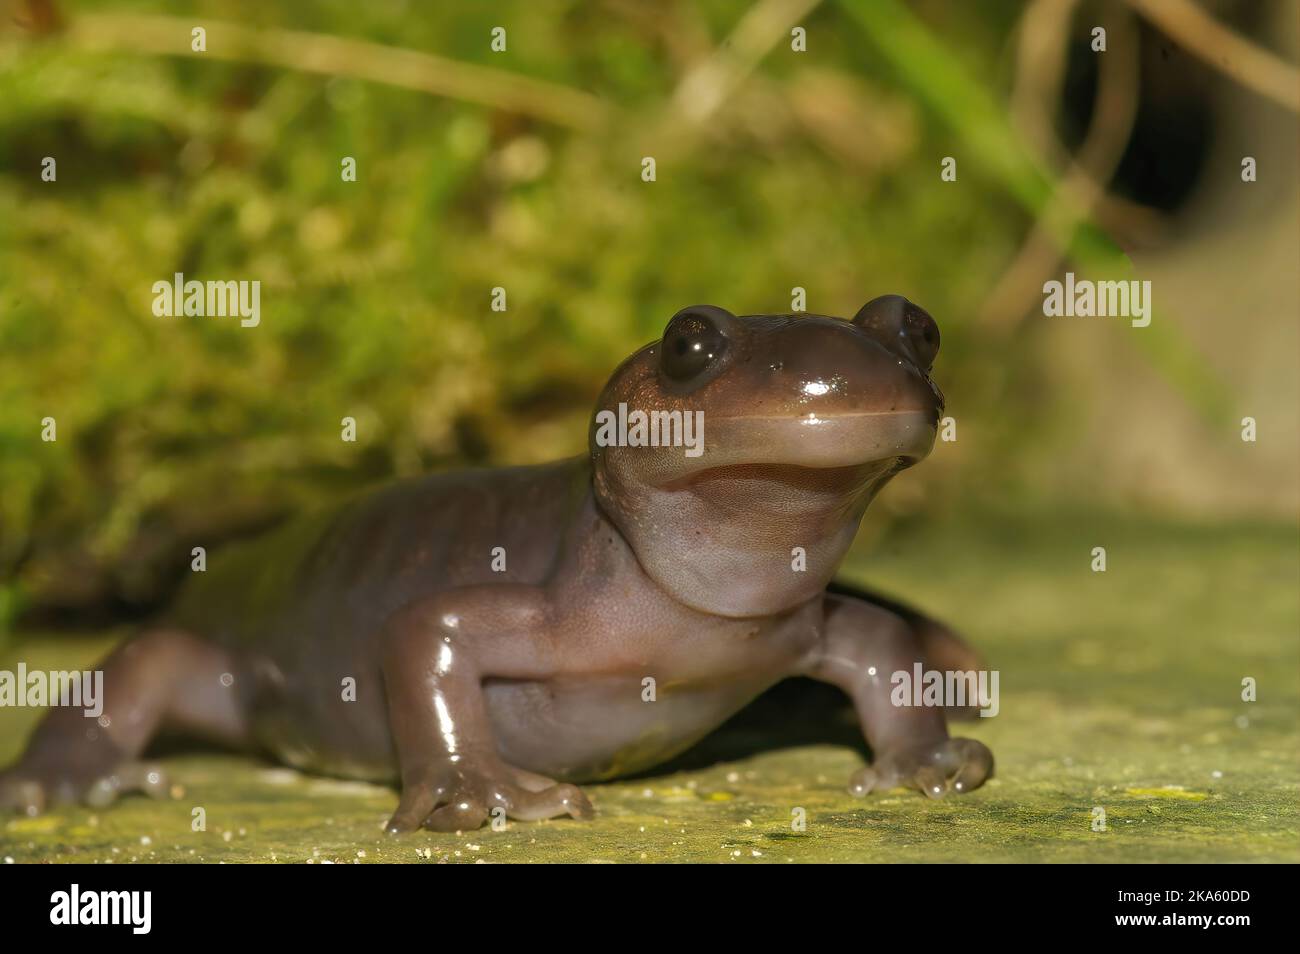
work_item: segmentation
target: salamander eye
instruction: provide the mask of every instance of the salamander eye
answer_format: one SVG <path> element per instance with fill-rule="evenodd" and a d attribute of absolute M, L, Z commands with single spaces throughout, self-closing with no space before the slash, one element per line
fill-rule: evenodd
<path fill-rule="evenodd" d="M 660 364 L 663 373 L 670 379 L 680 382 L 690 381 L 716 365 L 727 351 L 728 341 L 723 329 L 735 317 L 725 310 L 711 306 L 694 306 L 681 311 L 671 319 L 665 330 L 662 342 Z"/>
<path fill-rule="evenodd" d="M 926 311 L 905 298 L 897 295 L 887 295 L 876 298 L 864 305 L 853 319 L 853 323 L 865 329 L 892 350 L 908 358 L 924 371 L 929 372 L 940 347 L 940 333 L 936 322 Z"/>
<path fill-rule="evenodd" d="M 931 369 L 939 350 L 940 342 L 940 335 L 937 323 L 925 310 L 909 302 L 904 314 L 904 333 L 917 357 L 919 366 L 927 371 Z"/>

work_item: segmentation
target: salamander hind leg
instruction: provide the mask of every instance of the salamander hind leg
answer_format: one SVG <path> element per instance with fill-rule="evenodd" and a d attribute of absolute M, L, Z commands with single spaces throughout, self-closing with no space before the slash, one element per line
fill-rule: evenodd
<path fill-rule="evenodd" d="M 247 728 L 235 685 L 235 667 L 228 653 L 184 630 L 152 628 L 114 651 L 102 664 L 102 694 L 94 708 L 53 706 L 34 733 L 21 760 L 0 774 L 0 809 L 36 815 L 54 804 L 79 802 L 97 807 L 108 805 L 127 792 L 138 791 L 159 798 L 168 792 L 167 778 L 159 766 L 142 764 L 140 756 L 161 727 L 174 728 L 229 744 L 239 744 L 247 738 Z"/>

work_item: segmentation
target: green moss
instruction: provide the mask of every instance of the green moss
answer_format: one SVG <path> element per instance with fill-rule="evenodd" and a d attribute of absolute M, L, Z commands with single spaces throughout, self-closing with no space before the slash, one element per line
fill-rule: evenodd
<path fill-rule="evenodd" d="M 185 791 L 169 802 L 130 799 L 109 810 L 63 809 L 42 818 L 0 821 L 0 855 L 19 861 L 537 862 L 740 861 L 1050 861 L 1135 862 L 1300 860 L 1296 715 L 1300 684 L 1294 661 L 1297 555 L 1291 528 L 1166 526 L 1095 516 L 1035 522 L 1003 519 L 893 533 L 852 564 L 852 572 L 958 620 L 1001 673 L 1001 711 L 998 717 L 957 724 L 956 731 L 983 739 L 997 755 L 997 777 L 976 793 L 935 803 L 902 791 L 856 800 L 843 787 L 861 760 L 850 713 L 812 685 L 790 684 L 765 699 L 665 772 L 587 788 L 600 813 L 594 822 L 551 821 L 455 835 L 422 833 L 391 840 L 379 830 L 396 797 L 385 787 L 315 778 L 234 755 L 188 754 L 163 759 L 171 777 Z M 37 638 L 19 647 L 29 666 L 81 666 L 93 660 L 110 641 Z M 0 709 L 0 760 L 12 759 L 39 712 Z M 1089 571 L 1089 549 L 1106 544 L 1112 567 L 1105 575 Z M 1258 680 L 1258 702 L 1241 702 L 1240 681 L 1248 675 Z M 205 808 L 207 831 L 191 832 L 192 808 Z M 1095 808 L 1105 809 L 1106 831 L 1093 831 Z M 807 820 L 804 832 L 791 826 L 798 808 Z"/>

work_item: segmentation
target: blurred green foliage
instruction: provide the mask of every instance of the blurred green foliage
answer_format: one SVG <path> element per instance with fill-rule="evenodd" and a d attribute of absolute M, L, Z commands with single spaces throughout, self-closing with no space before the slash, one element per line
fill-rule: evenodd
<path fill-rule="evenodd" d="M 693 124 L 676 97 L 686 77 L 710 58 L 754 4 L 512 3 L 167 3 L 59 4 L 64 28 L 92 18 L 166 13 L 179 30 L 213 21 L 385 43 L 536 79 L 595 96 L 602 116 L 569 123 L 357 79 L 221 57 L 93 50 L 95 31 L 0 34 L 0 566 L 10 612 L 23 592 L 70 605 L 98 596 L 145 603 L 190 544 L 252 525 L 366 482 L 462 462 L 530 462 L 583 451 L 590 404 L 610 370 L 684 305 L 707 300 L 740 313 L 789 311 L 793 287 L 806 288 L 808 311 L 845 315 L 876 294 L 898 292 L 923 302 L 944 328 L 938 378 L 986 428 L 966 473 L 1015 481 L 1004 462 L 1046 425 L 1058 401 L 1035 361 L 1035 337 L 974 329 L 971 315 L 1019 244 L 1032 214 L 997 170 L 964 169 L 959 183 L 939 186 L 938 166 L 961 136 L 927 106 L 929 75 L 881 54 L 871 18 L 900 16 L 902 8 L 823 4 L 801 19 L 814 54 L 792 53 L 785 23 L 751 76 L 742 75 L 712 116 Z M 932 81 L 960 84 L 999 75 L 1016 6 L 919 5 L 953 45 L 923 39 L 917 54 L 952 56 Z M 151 285 L 178 272 L 191 279 L 261 280 L 262 324 L 247 330 L 233 320 L 153 317 Z M 490 29 L 508 24 L 508 51 L 490 50 Z M 339 441 L 342 417 L 358 420 L 358 443 Z M 42 157 L 58 158 L 58 182 L 40 180 Z M 657 157 L 657 182 L 641 181 L 641 158 Z M 341 181 L 342 157 L 356 157 L 358 181 Z M 57 419 L 58 442 L 41 442 L 41 420 Z M 1010 402 L 1024 411 L 1011 422 L 988 410 Z M 496 286 L 508 294 L 506 313 L 489 309 Z M 292 41 L 297 55 L 311 54 L 311 37 Z"/>

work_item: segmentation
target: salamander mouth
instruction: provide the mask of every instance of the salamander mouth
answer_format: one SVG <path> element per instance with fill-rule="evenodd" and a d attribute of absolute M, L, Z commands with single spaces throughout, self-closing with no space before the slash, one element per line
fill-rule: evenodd
<path fill-rule="evenodd" d="M 811 414 L 798 417 L 742 416 L 704 419 L 702 447 L 693 455 L 683 454 L 680 448 L 658 448 L 658 484 L 709 476 L 761 477 L 803 485 L 849 481 L 856 472 L 874 476 L 888 469 L 898 470 L 917 462 L 929 453 L 936 435 L 936 411 L 931 408 L 836 414 L 822 417 Z"/>
<path fill-rule="evenodd" d="M 722 465 L 701 470 L 666 485 L 665 489 L 683 491 L 734 512 L 783 517 L 804 517 L 819 514 L 833 521 L 847 515 L 870 498 L 870 493 L 912 461 L 896 457 L 866 463 L 823 467 L 761 462 Z"/>
<path fill-rule="evenodd" d="M 704 469 L 684 479 L 698 487 L 713 482 L 761 484 L 770 487 L 786 486 L 793 492 L 809 492 L 842 495 L 856 492 L 886 473 L 899 471 L 906 465 L 896 458 L 855 465 L 821 467 L 792 464 L 758 462 L 746 464 L 734 464 Z"/>

